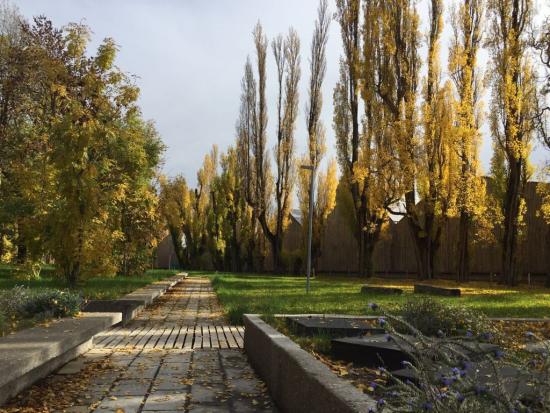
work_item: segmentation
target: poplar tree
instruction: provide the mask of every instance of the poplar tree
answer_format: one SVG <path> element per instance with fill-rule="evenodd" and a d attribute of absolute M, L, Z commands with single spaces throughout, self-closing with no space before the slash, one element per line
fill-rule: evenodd
<path fill-rule="evenodd" d="M 426 241 L 428 237 L 424 227 L 422 214 L 417 205 L 417 195 L 419 191 L 420 171 L 422 167 L 421 141 L 418 135 L 418 118 L 416 109 L 418 94 L 418 79 L 421 62 L 418 51 L 420 41 L 419 20 L 414 1 L 410 0 L 377 1 L 379 34 L 377 44 L 375 89 L 388 117 L 388 130 L 390 145 L 397 163 L 396 172 L 393 182 L 397 188 L 396 192 L 404 195 L 403 207 L 398 209 L 396 204 L 386 206 L 389 212 L 406 217 L 413 242 L 414 254 L 416 259 L 419 277 L 424 278 L 433 276 L 432 263 Z M 438 29 L 437 25 L 431 24 L 431 29 Z"/>
<path fill-rule="evenodd" d="M 325 129 L 320 119 L 323 104 L 322 87 L 326 71 L 326 47 L 330 22 L 327 0 L 320 0 L 311 46 L 309 90 L 308 99 L 306 106 L 306 123 L 308 134 L 308 153 L 301 158 L 298 167 L 298 197 L 302 219 L 303 239 L 307 241 L 308 226 L 305 220 L 309 213 L 310 191 L 310 184 L 311 174 L 317 174 L 320 163 L 326 151 L 325 142 Z M 337 180 L 336 173 L 336 165 L 335 161 L 329 161 L 326 172 L 319 174 L 317 181 L 317 192 L 314 198 L 313 211 L 312 244 L 312 254 L 313 268 L 315 268 L 321 253 L 321 241 L 325 232 L 327 219 L 335 206 Z M 313 171 L 306 170 L 299 168 L 302 165 L 309 165 L 313 167 Z"/>
<path fill-rule="evenodd" d="M 495 153 L 502 151 L 505 174 L 505 192 L 502 201 L 503 220 L 502 251 L 502 282 L 513 286 L 518 280 L 518 239 L 524 207 L 523 195 L 529 172 L 528 161 L 535 124 L 536 112 L 536 88 L 534 72 L 529 56 L 527 33 L 532 19 L 533 3 L 529 0 L 518 1 L 498 0 L 488 0 L 487 7 L 490 22 L 487 41 L 492 57 L 491 83 L 492 87 L 492 109 L 490 115 L 491 129 L 495 143 L 498 148 Z"/>
<path fill-rule="evenodd" d="M 374 272 L 372 255 L 383 224 L 388 219 L 383 204 L 390 204 L 394 201 L 387 202 L 385 182 L 379 178 L 386 175 L 376 173 L 378 168 L 384 162 L 382 154 L 385 136 L 382 132 L 384 121 L 383 116 L 373 99 L 373 74 L 371 61 L 374 51 L 372 42 L 372 34 L 377 34 L 375 21 L 377 14 L 370 11 L 377 11 L 376 7 L 369 7 L 370 3 L 366 4 L 365 19 L 364 42 L 361 35 L 360 17 L 362 12 L 360 0 L 339 0 L 337 4 L 336 20 L 340 23 L 344 54 L 340 61 L 340 78 L 333 93 L 334 105 L 333 126 L 335 131 L 338 161 L 343 176 L 341 189 L 349 191 L 352 206 L 349 219 L 358 245 L 358 255 L 359 271 L 361 275 L 372 276 Z M 361 116 L 359 112 L 359 104 L 361 97 L 364 101 L 365 115 Z M 359 128 L 362 122 L 365 127 L 363 131 Z M 365 85 L 361 89 L 361 81 Z"/>
<path fill-rule="evenodd" d="M 480 175 L 479 156 L 479 147 L 481 142 L 480 127 L 482 120 L 480 96 L 482 87 L 477 62 L 478 51 L 482 44 L 482 36 L 485 8 L 485 0 L 468 0 L 459 3 L 458 7 L 453 10 L 451 17 L 452 30 L 453 34 L 451 42 L 449 61 L 449 71 L 455 87 L 457 98 L 455 109 L 456 113 L 456 134 L 455 152 L 458 158 L 458 165 L 456 165 L 456 210 L 459 220 L 458 253 L 457 268 L 457 282 L 468 281 L 470 269 L 469 258 L 470 239 L 473 226 L 485 212 L 487 203 L 484 180 Z"/>
<path fill-rule="evenodd" d="M 300 76 L 299 38 L 294 30 L 290 29 L 286 38 L 279 36 L 271 43 L 276 65 L 278 90 L 277 97 L 277 118 L 276 141 L 274 152 L 276 170 L 273 178 L 266 148 L 267 105 L 266 100 L 266 62 L 268 41 L 259 22 L 254 29 L 254 42 L 256 51 L 257 79 L 254 74 L 251 62 L 247 59 L 242 85 L 241 106 L 237 128 L 237 148 L 242 161 L 243 187 L 247 202 L 254 211 L 254 215 L 270 245 L 274 272 L 282 269 L 282 247 L 283 235 L 288 217 L 294 181 L 294 137 L 296 120 L 298 115 L 298 84 Z"/>

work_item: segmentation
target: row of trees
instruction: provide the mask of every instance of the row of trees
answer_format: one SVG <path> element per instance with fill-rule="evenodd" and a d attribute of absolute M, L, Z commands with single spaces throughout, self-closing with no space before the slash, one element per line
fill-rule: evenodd
<path fill-rule="evenodd" d="M 299 168 L 299 164 L 308 164 L 318 169 L 325 152 L 325 130 L 320 119 L 322 107 L 322 86 L 326 70 L 326 58 L 325 54 L 330 18 L 324 0 L 320 4 L 310 52 L 309 69 L 309 87 L 305 118 L 308 134 L 308 151 L 297 159 L 295 152 L 295 129 L 299 116 L 299 82 L 301 77 L 300 40 L 292 27 L 286 36 L 279 35 L 271 41 L 271 52 L 276 66 L 275 78 L 277 83 L 275 144 L 271 155 L 267 145 L 268 102 L 266 96 L 266 61 L 269 54 L 269 43 L 260 23 L 254 28 L 253 35 L 256 60 L 247 59 L 243 78 L 240 111 L 236 126 L 236 142 L 219 158 L 216 146 L 205 158 L 204 163 L 197 176 L 198 185 L 196 189 L 188 188 L 185 179 L 181 176 L 162 182 L 161 204 L 174 244 L 179 261 L 185 265 L 200 265 L 200 259 L 206 254 L 217 269 L 246 270 L 263 270 L 266 254 L 270 254 L 274 271 L 282 271 L 289 268 L 291 258 L 283 252 L 283 234 L 288 223 L 294 191 L 297 187 L 300 210 L 305 217 L 309 202 L 309 172 Z M 336 163 L 329 160 L 326 171 L 320 173 L 315 200 L 313 256 L 319 258 L 320 244 L 325 221 L 335 205 L 337 178 Z"/>
<path fill-rule="evenodd" d="M 547 80 L 541 89 L 537 83 L 538 51 L 544 65 L 549 68 L 550 22 L 543 25 L 538 33 L 533 30 L 533 3 L 529 0 L 464 0 L 445 9 L 443 0 L 430 0 L 426 32 L 422 33 L 416 0 L 337 0 L 334 18 L 340 26 L 343 54 L 339 62 L 340 78 L 334 90 L 333 126 L 341 178 L 337 197 L 357 239 L 360 274 L 373 275 L 373 251 L 391 215 L 406 218 L 414 245 L 419 277 L 432 279 L 443 226 L 449 218 L 459 219 L 457 279 L 467 280 L 469 272 L 469 252 L 477 239 L 498 238 L 502 248 L 502 281 L 514 285 L 518 276 L 518 243 L 525 231 L 523 223 L 525 185 L 534 173 L 528 159 L 538 129 L 548 147 L 544 100 L 549 89 Z M 269 45 L 260 23 L 254 30 L 255 60 L 246 60 L 235 146 L 222 156 L 222 173 L 217 173 L 216 151 L 209 155 L 199 175 L 199 190 L 189 190 L 181 177 L 166 183 L 166 188 L 183 185 L 187 204 L 179 201 L 180 213 L 167 213 L 169 226 L 178 240 L 185 234 L 181 251 L 187 251 L 186 264 L 210 244 L 214 251 L 229 251 L 235 264 L 242 255 L 250 268 L 255 250 L 261 257 L 267 240 L 275 271 L 282 270 L 282 239 L 296 180 L 301 211 L 305 217 L 309 198 L 308 172 L 295 167 L 306 162 L 317 169 L 325 151 L 323 126 L 319 118 L 322 105 L 321 89 L 326 69 L 325 49 L 330 20 L 325 0 L 321 2 L 311 45 L 309 87 L 305 113 L 308 136 L 308 152 L 302 157 L 295 156 L 294 131 L 299 115 L 298 86 L 301 75 L 298 38 L 292 28 L 286 37 L 276 36 L 271 45 L 278 84 L 275 144 L 272 157 L 267 148 L 266 60 Z M 321 236 L 328 213 L 334 208 L 336 193 L 336 165 L 330 161 L 327 172 L 321 175 L 315 208 L 314 255 L 319 257 Z M 482 176 L 479 155 L 484 122 L 489 126 L 494 144 L 490 181 Z M 440 62 L 444 21 L 452 24 L 447 66 Z M 483 47 L 489 52 L 491 71 L 482 72 L 477 59 Z M 490 88 L 489 115 L 485 116 L 483 97 Z M 184 205 L 193 205 L 193 220 L 183 216 L 191 210 Z M 422 44 L 426 45 L 426 56 L 421 56 Z"/>
<path fill-rule="evenodd" d="M 0 5 L 0 255 L 3 262 L 36 263 L 49 256 L 69 282 L 75 284 L 82 275 L 96 274 L 131 273 L 141 270 L 151 262 L 152 253 L 161 230 L 158 208 L 158 197 L 154 182 L 163 150 L 163 145 L 153 125 L 143 120 L 136 102 L 140 91 L 129 76 L 119 70 L 114 64 L 117 48 L 112 39 L 105 39 L 94 55 L 90 56 L 87 47 L 91 32 L 86 26 L 72 23 L 60 30 L 44 17 L 35 18 L 32 23 L 25 21 L 12 6 L 3 1 Z"/>
<path fill-rule="evenodd" d="M 352 196 L 362 273 L 372 274 L 372 252 L 389 213 L 406 217 L 414 244 L 419 277 L 426 278 L 434 277 L 434 258 L 439 246 L 443 223 L 452 216 L 459 219 L 457 278 L 465 281 L 469 272 L 469 253 L 473 237 L 493 235 L 495 226 L 502 226 L 502 281 L 512 284 L 517 280 L 517 249 L 524 207 L 522 198 L 525 185 L 532 173 L 528 161 L 535 129 L 538 100 L 529 36 L 533 13 L 531 1 L 487 0 L 469 0 L 457 3 L 449 11 L 452 32 L 447 70 L 450 75 L 444 80 L 440 60 L 441 37 L 444 21 L 444 3 L 440 0 L 430 0 L 426 38 L 427 56 L 423 60 L 419 53 L 422 37 L 415 0 L 376 1 L 338 0 L 336 15 L 341 27 L 344 52 L 341 62 L 341 79 L 335 90 L 335 111 L 334 122 L 340 166 Z M 483 86 L 477 56 L 484 45 L 490 53 L 492 71 L 485 73 L 491 92 L 489 123 L 494 142 L 492 167 L 495 188 L 488 197 L 479 164 L 479 151 L 483 118 L 482 104 Z M 426 61 L 426 77 L 420 79 L 421 61 Z"/>
<path fill-rule="evenodd" d="M 547 34 L 535 42 L 532 30 L 533 6 L 530 1 L 488 0 L 472 0 L 456 3 L 448 11 L 452 34 L 449 46 L 448 75 L 444 79 L 439 56 L 445 11 L 442 0 L 430 0 L 427 31 L 423 37 L 419 30 L 419 18 L 414 0 L 376 1 L 345 0 L 336 2 L 345 52 L 341 62 L 341 79 L 335 91 L 335 124 L 340 165 L 352 196 L 362 273 L 372 274 L 372 252 L 389 213 L 406 217 L 414 243 L 418 272 L 421 278 L 432 278 L 434 274 L 434 258 L 439 247 L 443 223 L 454 216 L 459 222 L 457 279 L 462 281 L 467 279 L 469 271 L 469 250 L 476 239 L 499 235 L 502 248 L 502 281 L 511 284 L 516 283 L 518 268 L 518 238 L 522 233 L 522 218 L 525 211 L 523 196 L 526 182 L 533 174 L 529 159 L 536 127 L 541 117 L 532 48 L 535 43 L 543 51 Z M 492 166 L 492 189 L 488 192 L 479 165 L 479 151 L 483 118 L 482 98 L 485 84 L 490 86 L 491 96 L 488 121 L 494 143 Z M 478 66 L 477 57 L 482 46 L 489 51 L 493 70 L 484 74 Z M 428 55 L 422 60 L 419 51 L 424 36 Z M 426 77 L 420 78 L 421 60 L 426 62 Z"/>

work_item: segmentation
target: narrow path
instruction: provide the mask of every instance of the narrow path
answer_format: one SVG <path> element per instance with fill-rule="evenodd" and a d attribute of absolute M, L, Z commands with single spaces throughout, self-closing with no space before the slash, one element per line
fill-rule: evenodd
<path fill-rule="evenodd" d="M 271 412 L 276 411 L 264 385 L 255 375 L 242 350 L 244 329 L 226 325 L 221 308 L 207 278 L 188 278 L 176 286 L 125 327 L 116 327 L 95 337 L 93 349 L 67 364 L 56 373 L 21 394 L 6 406 L 7 412 L 24 411 L 63 411 L 75 413 L 96 412 L 138 413 L 145 412 Z"/>

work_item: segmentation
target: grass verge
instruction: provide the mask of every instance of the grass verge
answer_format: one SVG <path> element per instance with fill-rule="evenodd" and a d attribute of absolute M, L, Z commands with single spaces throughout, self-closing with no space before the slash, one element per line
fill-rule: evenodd
<path fill-rule="evenodd" d="M 389 311 L 394 310 L 413 296 L 412 292 L 414 280 L 369 279 L 368 284 L 389 286 L 401 288 L 405 291 L 401 296 L 373 294 L 361 294 L 360 287 L 365 283 L 365 279 L 336 276 L 319 276 L 312 281 L 310 294 L 305 294 L 305 279 L 301 277 L 291 277 L 249 274 L 218 273 L 210 275 L 213 285 L 231 323 L 238 324 L 242 323 L 242 314 L 247 313 L 267 314 L 288 313 L 324 313 L 347 314 L 365 314 L 368 303 L 375 302 Z M 550 318 L 550 289 L 519 287 L 506 287 L 485 283 L 474 282 L 459 286 L 462 290 L 462 297 L 433 297 L 440 301 L 464 306 L 481 312 L 490 317 L 523 317 Z M 441 286 L 458 286 L 453 282 L 434 280 L 431 284 Z"/>

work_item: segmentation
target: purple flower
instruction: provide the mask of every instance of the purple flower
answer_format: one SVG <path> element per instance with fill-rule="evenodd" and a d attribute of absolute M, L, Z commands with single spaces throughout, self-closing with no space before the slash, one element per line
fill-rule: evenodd
<path fill-rule="evenodd" d="M 385 405 L 385 403 L 386 403 L 384 399 L 379 399 L 377 402 L 377 404 L 379 407 Z"/>
<path fill-rule="evenodd" d="M 371 310 L 375 311 L 380 307 L 375 303 L 369 303 L 368 306 Z"/>
<path fill-rule="evenodd" d="M 422 405 L 422 406 L 424 410 L 428 411 L 433 409 L 433 404 L 431 402 L 427 402 Z"/>
<path fill-rule="evenodd" d="M 380 317 L 378 320 L 379 325 L 382 327 L 386 324 L 386 320 L 384 318 Z"/>
<path fill-rule="evenodd" d="M 390 334 L 386 334 L 386 336 L 385 337 L 387 342 L 391 342 L 393 339 L 393 338 Z"/>
<path fill-rule="evenodd" d="M 453 367 L 451 370 L 451 372 L 455 375 L 459 375 L 460 373 L 460 369 L 457 367 Z"/>
<path fill-rule="evenodd" d="M 494 354 L 495 358 L 499 359 L 503 358 L 505 354 L 504 351 L 500 350 L 496 350 Z"/>
<path fill-rule="evenodd" d="M 459 391 L 456 395 L 456 397 L 457 401 L 461 402 L 464 401 L 465 398 Z"/>
<path fill-rule="evenodd" d="M 383 373 L 384 372 L 386 372 L 386 369 L 383 367 L 379 367 L 378 370 Z"/>
<path fill-rule="evenodd" d="M 491 333 L 487 332 L 485 332 L 481 334 L 481 338 L 484 340 L 488 341 L 491 340 L 492 336 Z"/>
<path fill-rule="evenodd" d="M 412 386 L 413 384 L 413 382 L 411 380 L 407 379 L 405 381 L 406 386 L 407 385 Z"/>
<path fill-rule="evenodd" d="M 471 330 L 467 330 L 466 333 L 466 337 L 471 337 L 473 336 L 473 332 Z"/>
<path fill-rule="evenodd" d="M 444 377 L 441 378 L 441 383 L 446 386 L 449 386 L 455 381 L 454 378 Z"/>
<path fill-rule="evenodd" d="M 370 382 L 369 385 L 371 387 L 374 389 L 379 385 L 375 382 Z"/>

